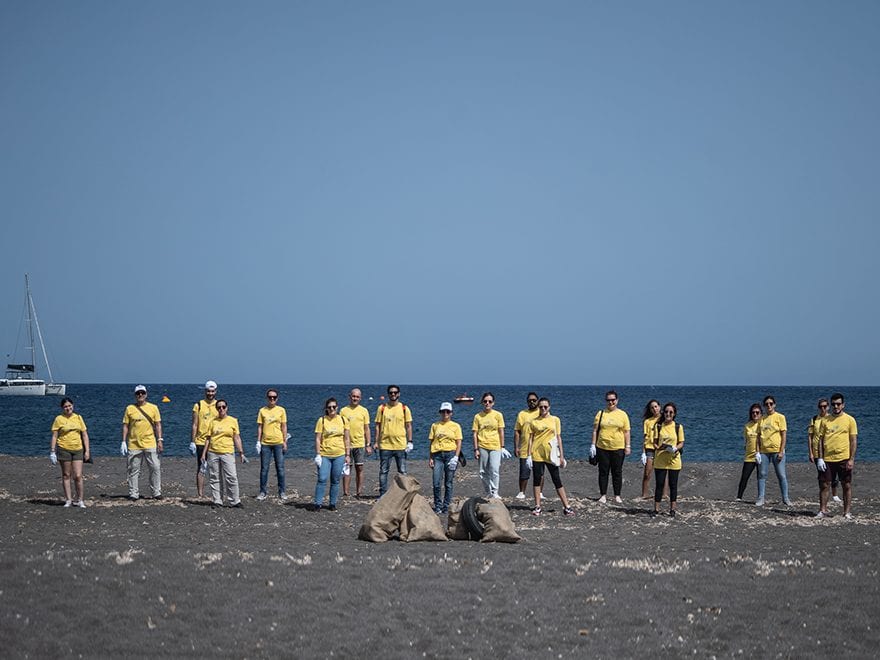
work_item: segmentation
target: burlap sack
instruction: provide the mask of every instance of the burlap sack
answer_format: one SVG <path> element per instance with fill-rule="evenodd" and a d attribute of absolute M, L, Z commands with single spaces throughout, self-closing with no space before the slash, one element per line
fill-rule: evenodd
<path fill-rule="evenodd" d="M 392 484 L 386 492 L 371 508 L 358 534 L 358 539 L 379 543 L 388 541 L 398 530 L 414 497 L 420 489 L 420 483 L 414 478 L 407 475 L 397 474 Z"/>
<path fill-rule="evenodd" d="M 520 541 L 521 537 L 517 534 L 508 510 L 500 499 L 491 499 L 487 502 L 477 504 L 476 511 L 479 518 L 485 527 L 481 542 L 503 542 L 514 543 Z"/>
<path fill-rule="evenodd" d="M 454 510 L 450 510 L 448 515 L 447 536 L 453 540 L 468 540 L 471 538 L 468 530 L 461 519 L 461 511 L 460 507 Z"/>
<path fill-rule="evenodd" d="M 405 542 L 426 541 L 447 541 L 440 518 L 432 509 L 427 499 L 421 495 L 416 495 L 413 499 L 405 517 L 400 526 L 400 540 Z"/>

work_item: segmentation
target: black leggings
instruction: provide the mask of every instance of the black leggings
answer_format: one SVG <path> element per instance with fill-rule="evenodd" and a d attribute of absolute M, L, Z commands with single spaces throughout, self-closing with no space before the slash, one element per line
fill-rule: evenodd
<path fill-rule="evenodd" d="M 670 502 L 676 502 L 677 498 L 677 489 L 680 470 L 659 469 L 655 468 L 655 489 L 654 500 L 656 504 L 662 501 L 664 487 L 668 474 Z"/>
<path fill-rule="evenodd" d="M 745 491 L 749 480 L 753 472 L 758 465 L 754 462 L 743 462 L 742 471 L 737 493 L 737 498 L 741 499 Z"/>
<path fill-rule="evenodd" d="M 625 457 L 625 449 L 611 450 L 607 450 L 597 447 L 597 452 L 599 475 L 599 489 L 601 495 L 605 495 L 608 488 L 608 476 L 610 471 L 612 479 L 612 483 L 615 496 L 620 496 L 622 488 L 622 469 Z"/>
<path fill-rule="evenodd" d="M 543 478 L 545 466 L 549 473 L 554 485 L 557 490 L 563 487 L 558 466 L 551 463 L 546 463 L 539 461 L 535 461 L 532 466 L 533 480 L 534 487 L 539 488 L 543 487 Z"/>

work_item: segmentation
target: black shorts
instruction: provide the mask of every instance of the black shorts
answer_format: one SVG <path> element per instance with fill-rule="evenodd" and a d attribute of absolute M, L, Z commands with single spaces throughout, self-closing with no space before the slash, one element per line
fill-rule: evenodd
<path fill-rule="evenodd" d="M 819 479 L 820 483 L 829 483 L 834 482 L 847 483 L 851 483 L 853 469 L 846 469 L 847 460 L 834 462 L 826 462 L 826 470 L 819 473 Z"/>
<path fill-rule="evenodd" d="M 56 454 L 58 460 L 59 462 L 84 461 L 84 449 L 74 450 L 69 450 L 58 448 Z"/>

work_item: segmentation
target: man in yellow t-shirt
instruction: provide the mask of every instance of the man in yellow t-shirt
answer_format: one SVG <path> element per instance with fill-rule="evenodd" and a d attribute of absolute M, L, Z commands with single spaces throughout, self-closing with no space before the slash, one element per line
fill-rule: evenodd
<path fill-rule="evenodd" d="M 260 479 L 260 491 L 257 498 L 260 502 L 267 498 L 269 470 L 273 459 L 275 463 L 279 497 L 280 501 L 286 501 L 286 487 L 284 455 L 287 453 L 288 443 L 287 417 L 285 408 L 277 404 L 279 394 L 277 390 L 271 388 L 266 392 L 267 404 L 259 410 L 257 418 L 257 438 L 255 450 L 259 453 L 261 466 Z"/>
<path fill-rule="evenodd" d="M 380 464 L 379 483 L 381 496 L 387 491 L 387 479 L 391 460 L 395 460 L 397 472 L 406 475 L 406 454 L 412 450 L 412 417 L 410 409 L 399 401 L 400 389 L 397 385 L 391 385 L 387 387 L 388 403 L 380 405 L 375 416 L 375 435 L 374 448 L 379 449 Z"/>
<path fill-rule="evenodd" d="M 133 501 L 139 499 L 139 476 L 143 460 L 147 462 L 152 498 L 161 500 L 161 476 L 159 456 L 163 449 L 161 417 L 158 407 L 147 401 L 147 388 L 139 384 L 135 389 L 135 404 L 126 406 L 122 422 L 122 454 L 128 457 L 128 475 L 129 499 Z"/>
<path fill-rule="evenodd" d="M 606 408 L 595 414 L 590 451 L 590 456 L 598 459 L 598 475 L 600 495 L 599 502 L 605 504 L 608 484 L 608 477 L 610 472 L 616 502 L 621 504 L 622 476 L 622 468 L 625 457 L 631 454 L 631 428 L 628 415 L 618 408 L 618 395 L 613 389 L 605 393 Z"/>
<path fill-rule="evenodd" d="M 539 416 L 538 404 L 539 396 L 534 392 L 529 392 L 527 396 L 527 408 L 520 411 L 517 415 L 514 432 L 514 446 L 515 454 L 519 459 L 519 491 L 515 499 L 526 499 L 525 491 L 531 476 L 531 469 L 528 464 L 528 449 L 530 437 L 529 422 Z"/>
<path fill-rule="evenodd" d="M 364 464 L 367 456 L 372 454 L 369 410 L 361 405 L 362 394 L 360 389 L 354 387 L 349 394 L 350 404 L 342 408 L 339 413 L 349 424 L 351 451 L 351 462 L 354 466 L 356 475 L 356 497 L 360 498 L 362 494 Z M 344 470 L 342 480 L 344 496 L 350 496 L 350 470 L 347 475 Z"/>
<path fill-rule="evenodd" d="M 201 469 L 201 457 L 208 434 L 210 423 L 217 418 L 216 400 L 217 386 L 215 381 L 210 380 L 205 383 L 205 397 L 194 405 L 192 411 L 191 440 L 189 448 L 190 452 L 196 459 L 196 480 L 197 494 L 199 498 L 204 498 L 205 476 Z"/>
<path fill-rule="evenodd" d="M 830 398 L 832 413 L 824 420 L 820 430 L 819 445 L 819 459 L 816 464 L 820 472 L 820 510 L 816 517 L 824 517 L 827 513 L 827 504 L 831 482 L 836 476 L 843 485 L 844 518 L 851 519 L 852 491 L 851 483 L 857 444 L 858 429 L 855 419 L 844 411 L 844 396 L 836 392 Z"/>

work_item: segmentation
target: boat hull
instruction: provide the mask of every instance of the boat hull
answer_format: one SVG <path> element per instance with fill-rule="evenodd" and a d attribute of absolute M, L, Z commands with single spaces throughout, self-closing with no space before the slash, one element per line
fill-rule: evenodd
<path fill-rule="evenodd" d="M 51 395 L 66 396 L 66 384 L 51 383 L 47 383 L 45 387 L 45 395 Z"/>
<path fill-rule="evenodd" d="M 47 394 L 45 381 L 36 380 L 14 379 L 0 379 L 0 396 L 42 396 Z"/>

